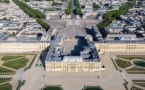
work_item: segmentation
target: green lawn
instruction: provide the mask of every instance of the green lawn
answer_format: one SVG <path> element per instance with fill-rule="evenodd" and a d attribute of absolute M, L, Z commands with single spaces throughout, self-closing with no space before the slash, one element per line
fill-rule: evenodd
<path fill-rule="evenodd" d="M 1 67 L 0 68 L 0 73 L 6 73 L 4 72 L 8 73 L 6 72 L 12 72 L 12 73 L 16 72 L 11 70 Z"/>
<path fill-rule="evenodd" d="M 4 56 L 0 59 L 4 61 L 8 61 L 12 59 L 15 59 L 20 58 L 25 56 Z"/>
<path fill-rule="evenodd" d="M 60 87 L 54 86 L 49 86 L 43 89 L 44 90 L 63 90 L 59 88 Z"/>
<path fill-rule="evenodd" d="M 99 86 L 86 86 L 88 87 L 85 87 L 81 90 L 104 90 Z"/>
<path fill-rule="evenodd" d="M 0 83 L 6 82 L 11 80 L 11 78 L 0 78 Z"/>
<path fill-rule="evenodd" d="M 8 83 L 0 85 L 0 90 L 12 90 L 12 85 L 11 85 Z"/>
<path fill-rule="evenodd" d="M 28 59 L 24 58 L 20 59 L 19 59 L 11 61 L 4 62 L 3 66 L 5 66 L 15 69 L 19 69 L 25 66 L 26 66 L 27 62 L 28 64 Z"/>
<path fill-rule="evenodd" d="M 125 68 L 132 65 L 129 61 L 125 61 L 118 59 L 116 60 L 115 60 L 118 66 L 122 68 Z"/>

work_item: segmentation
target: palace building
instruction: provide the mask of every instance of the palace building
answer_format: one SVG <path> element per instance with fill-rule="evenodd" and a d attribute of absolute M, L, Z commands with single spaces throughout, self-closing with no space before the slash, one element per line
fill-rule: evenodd
<path fill-rule="evenodd" d="M 95 72 L 100 70 L 101 68 L 101 64 L 98 54 L 95 49 L 94 45 L 92 44 L 88 44 L 91 46 L 87 47 L 84 47 L 84 50 L 80 52 L 82 54 L 78 56 L 69 55 L 65 55 L 65 49 L 62 47 L 58 45 L 51 45 L 48 52 L 45 62 L 45 67 L 46 71 L 56 71 L 73 72 Z"/>
<path fill-rule="evenodd" d="M 95 46 L 98 52 L 145 52 L 145 43 L 143 39 L 143 41 L 141 40 L 137 41 L 100 41 L 95 43 Z"/>
<path fill-rule="evenodd" d="M 11 41 L 1 41 L 0 44 L 0 53 L 23 53 L 30 52 L 28 53 L 35 52 L 40 52 L 47 48 L 50 44 L 49 42 L 41 41 L 37 42 L 39 41 L 15 41 L 17 42 Z"/>
<path fill-rule="evenodd" d="M 64 56 L 63 60 L 61 61 L 54 61 L 46 62 L 45 66 L 46 64 L 46 71 L 59 71 L 74 72 L 92 72 L 99 71 L 101 67 L 101 63 L 98 61 L 99 62 L 95 61 L 87 61 L 83 60 L 81 56 Z"/>

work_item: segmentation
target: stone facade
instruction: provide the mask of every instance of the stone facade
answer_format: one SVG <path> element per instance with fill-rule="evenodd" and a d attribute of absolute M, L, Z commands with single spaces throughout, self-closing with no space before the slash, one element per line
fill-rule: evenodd
<path fill-rule="evenodd" d="M 139 42 L 132 41 L 128 42 L 130 41 L 122 41 L 118 42 L 118 43 L 114 41 L 115 42 L 99 42 L 95 43 L 95 46 L 98 52 L 145 52 L 145 43 L 143 41 Z"/>
<path fill-rule="evenodd" d="M 31 52 L 29 53 L 34 52 L 38 52 L 42 51 L 47 48 L 50 44 L 46 42 L 1 42 L 0 45 L 0 53 L 20 53 Z"/>
<path fill-rule="evenodd" d="M 69 61 L 65 62 L 64 61 L 60 62 L 45 62 L 46 67 L 46 71 L 57 71 L 72 72 L 92 72 L 99 71 L 101 67 L 101 62 L 87 62 L 81 61 L 83 62 L 73 61 Z"/>

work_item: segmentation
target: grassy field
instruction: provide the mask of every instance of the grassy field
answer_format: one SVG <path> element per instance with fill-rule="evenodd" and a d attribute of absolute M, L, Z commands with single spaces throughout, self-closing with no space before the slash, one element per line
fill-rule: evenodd
<path fill-rule="evenodd" d="M 25 66 L 26 66 L 27 62 L 28 64 L 28 59 L 24 58 L 15 60 L 11 61 L 8 61 L 3 64 L 3 66 L 5 66 L 15 69 L 19 69 Z"/>
<path fill-rule="evenodd" d="M 12 90 L 12 85 L 11 85 L 8 83 L 0 85 L 0 90 Z"/>
<path fill-rule="evenodd" d="M 6 82 L 11 80 L 11 78 L 0 78 L 0 83 Z"/>
<path fill-rule="evenodd" d="M 135 55 L 137 56 L 133 55 L 129 55 L 131 56 L 125 55 L 117 55 L 117 57 L 126 59 L 130 60 L 135 59 L 140 59 L 145 60 L 145 56 Z"/>
<path fill-rule="evenodd" d="M 10 72 L 14 73 L 15 71 L 10 70 L 2 67 L 0 67 L 0 73 L 6 72 Z"/>
<path fill-rule="evenodd" d="M 4 61 L 9 61 L 10 60 L 20 58 L 25 56 L 4 56 L 0 59 Z"/>
<path fill-rule="evenodd" d="M 125 61 L 118 59 L 116 60 L 115 60 L 118 66 L 122 68 L 125 68 L 132 65 L 129 61 Z"/>
<path fill-rule="evenodd" d="M 86 86 L 88 87 L 85 87 L 81 90 L 104 90 L 99 86 Z"/>

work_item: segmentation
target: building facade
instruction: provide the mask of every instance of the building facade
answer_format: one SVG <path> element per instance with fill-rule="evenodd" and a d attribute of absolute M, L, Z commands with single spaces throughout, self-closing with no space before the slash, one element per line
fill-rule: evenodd
<path fill-rule="evenodd" d="M 95 72 L 100 70 L 101 66 L 101 62 L 86 62 L 72 61 L 65 61 L 67 62 L 63 61 L 61 62 L 47 62 L 45 63 L 46 67 L 46 71 L 58 71 L 73 72 Z"/>
<path fill-rule="evenodd" d="M 20 53 L 31 52 L 29 53 L 34 52 L 38 52 L 42 51 L 47 48 L 50 44 L 51 43 L 45 42 L 36 42 L 30 41 L 20 42 L 16 41 L 18 42 L 8 41 L 3 41 L 5 42 L 0 42 L 0 53 Z"/>
<path fill-rule="evenodd" d="M 145 42 L 143 41 L 109 41 L 105 42 L 99 42 L 95 43 L 95 46 L 98 52 L 145 52 Z"/>
<path fill-rule="evenodd" d="M 69 55 L 65 55 L 62 53 L 64 50 L 60 48 L 62 47 L 56 47 L 56 45 L 54 46 L 50 46 L 48 53 L 46 57 L 45 63 L 45 67 L 46 71 L 57 71 L 72 72 L 93 72 L 100 71 L 101 69 L 101 63 L 99 57 L 97 55 L 95 56 L 96 53 L 93 53 L 94 57 L 95 58 L 86 58 L 82 56 L 84 55 L 76 56 Z M 92 50 L 91 52 L 93 52 Z"/>

